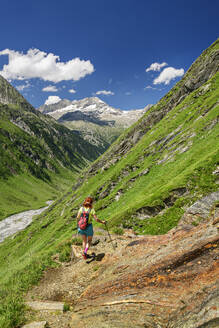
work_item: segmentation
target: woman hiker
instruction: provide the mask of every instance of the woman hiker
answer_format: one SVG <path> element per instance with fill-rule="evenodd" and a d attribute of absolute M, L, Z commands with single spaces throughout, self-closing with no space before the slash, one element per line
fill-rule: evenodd
<path fill-rule="evenodd" d="M 92 205 L 93 201 L 92 197 L 88 197 L 84 200 L 83 205 L 84 206 L 80 208 L 78 212 L 77 218 L 78 226 L 78 230 L 79 234 L 81 234 L 83 242 L 83 256 L 85 260 L 87 257 L 87 252 L 91 244 L 94 232 L 93 231 L 92 219 L 94 218 L 97 222 L 99 222 L 106 225 L 106 221 L 103 221 L 98 218 Z M 81 220 L 83 217 L 87 219 L 87 224 L 85 230 L 82 226 L 82 228 L 79 227 Z"/>

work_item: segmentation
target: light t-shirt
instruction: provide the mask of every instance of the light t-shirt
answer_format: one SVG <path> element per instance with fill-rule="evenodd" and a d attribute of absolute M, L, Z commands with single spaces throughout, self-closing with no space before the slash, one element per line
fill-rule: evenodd
<path fill-rule="evenodd" d="M 91 211 L 90 208 L 82 207 L 81 207 L 78 212 L 78 217 L 80 217 L 80 216 L 83 211 L 83 208 L 85 212 L 89 212 L 88 211 L 90 210 L 89 217 L 88 222 L 88 224 L 92 223 L 92 220 L 95 214 L 96 214 L 94 208 L 91 209 Z"/>

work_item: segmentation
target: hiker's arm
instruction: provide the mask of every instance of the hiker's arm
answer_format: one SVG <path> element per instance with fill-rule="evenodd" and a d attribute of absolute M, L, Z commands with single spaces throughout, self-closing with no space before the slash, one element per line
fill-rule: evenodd
<path fill-rule="evenodd" d="M 80 220 L 81 211 L 79 209 L 76 219 L 78 224 L 79 218 Z"/>
<path fill-rule="evenodd" d="M 101 223 L 104 224 L 106 223 L 106 221 L 100 220 L 95 214 L 94 217 L 96 221 Z"/>

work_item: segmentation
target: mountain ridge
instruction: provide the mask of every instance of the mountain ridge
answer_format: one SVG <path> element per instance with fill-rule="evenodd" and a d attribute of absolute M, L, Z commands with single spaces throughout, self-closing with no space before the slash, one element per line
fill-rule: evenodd
<path fill-rule="evenodd" d="M 106 158 L 105 163 L 108 161 L 107 154 L 112 158 L 112 152 L 116 155 L 120 150 L 118 145 L 116 144 L 120 143 L 122 147 L 126 148 L 126 151 L 131 148 L 132 145 L 137 143 L 149 130 L 152 125 L 158 123 L 172 108 L 172 104 L 175 108 L 180 102 L 182 102 L 185 97 L 198 88 L 214 75 L 218 71 L 219 59 L 218 50 L 213 51 L 208 63 L 208 58 L 207 54 L 219 44 L 219 42 L 217 39 L 210 47 L 204 51 L 201 55 L 192 65 L 181 80 L 156 104 L 152 106 L 146 114 L 119 138 L 105 154 L 100 159 Z M 99 167 L 103 167 L 104 163 L 101 161 L 99 161 Z M 91 168 L 92 173 L 96 164 L 95 162 Z M 205 68 L 205 60 L 207 63 L 208 67 Z M 124 139 L 123 140 L 122 144 L 120 139 Z"/>
<path fill-rule="evenodd" d="M 70 110 L 75 111 L 80 110 L 84 112 L 91 112 L 96 110 L 97 114 L 102 114 L 105 112 L 109 112 L 114 114 L 115 115 L 132 112 L 132 111 L 136 111 L 140 113 L 141 111 L 145 111 L 145 107 L 144 109 L 122 110 L 118 108 L 115 108 L 109 105 L 98 97 L 87 97 L 85 98 L 71 101 L 67 99 L 63 99 L 58 102 L 54 104 L 48 105 L 43 105 L 38 108 L 39 111 L 43 113 L 54 114 L 54 112 L 60 113 L 62 116 L 62 112 L 69 112 Z M 61 116 L 57 116 L 56 119 L 61 117 Z"/>
<path fill-rule="evenodd" d="M 8 81 L 0 75 L 0 103 L 5 104 L 20 104 L 20 105 L 24 104 L 28 105 L 33 108 L 33 106 L 29 104 L 25 98 L 14 88 L 10 85 Z"/>
<path fill-rule="evenodd" d="M 54 105 L 43 105 L 37 109 L 41 112 L 51 116 L 59 122 L 71 129 L 78 132 L 84 139 L 89 141 L 95 145 L 100 145 L 105 146 L 105 150 L 109 147 L 112 142 L 128 127 L 141 117 L 152 105 L 147 105 L 144 109 L 132 110 L 124 110 L 113 108 L 97 97 L 89 97 L 79 100 L 70 101 L 66 100 L 62 100 Z"/>
<path fill-rule="evenodd" d="M 57 194 L 58 189 L 55 181 L 60 177 L 60 191 L 69 184 L 68 179 L 72 179 L 83 167 L 100 155 L 103 149 L 93 146 L 78 135 L 57 122 L 52 118 L 41 113 L 26 101 L 24 97 L 3 78 L 0 75 L 0 149 L 1 153 L 0 172 L 0 192 L 2 196 L 2 202 L 0 205 L 0 219 L 18 211 L 31 208 L 29 202 L 25 200 L 25 190 L 28 190 L 28 198 L 32 200 L 32 206 L 43 206 L 42 199 L 46 200 L 50 197 L 54 198 L 54 194 Z M 44 190 L 40 194 L 37 185 L 45 188 L 48 184 L 48 196 Z M 16 181 L 20 183 L 20 176 L 26 177 L 22 181 L 23 189 L 17 185 Z M 36 187 L 36 190 L 31 192 L 28 181 Z M 13 178 L 16 188 L 13 188 L 12 183 Z M 7 193 L 2 191 L 7 189 Z M 14 210 L 12 204 L 15 205 Z"/>

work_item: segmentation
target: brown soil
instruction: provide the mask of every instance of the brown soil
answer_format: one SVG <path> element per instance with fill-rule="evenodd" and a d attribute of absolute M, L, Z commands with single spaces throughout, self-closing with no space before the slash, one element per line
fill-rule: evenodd
<path fill-rule="evenodd" d="M 106 232 L 101 231 L 102 235 L 94 238 L 99 239 L 99 243 L 90 249 L 90 253 L 95 252 L 97 257 L 86 261 L 81 257 L 74 257 L 72 262 L 63 264 L 58 268 L 46 270 L 39 285 L 34 287 L 27 295 L 27 300 L 40 300 L 61 301 L 70 304 L 70 311 L 63 313 L 52 313 L 47 311 L 29 312 L 30 320 L 46 320 L 51 328 L 118 328 L 143 327 L 180 328 L 217 327 L 219 320 L 217 304 L 219 303 L 218 292 L 219 262 L 219 253 L 218 249 L 219 237 L 217 224 L 208 221 L 196 227 L 188 225 L 177 227 L 165 235 L 157 236 L 136 236 L 130 231 L 123 236 L 113 236 L 113 242 L 118 245 L 115 251 L 112 246 Z"/>

